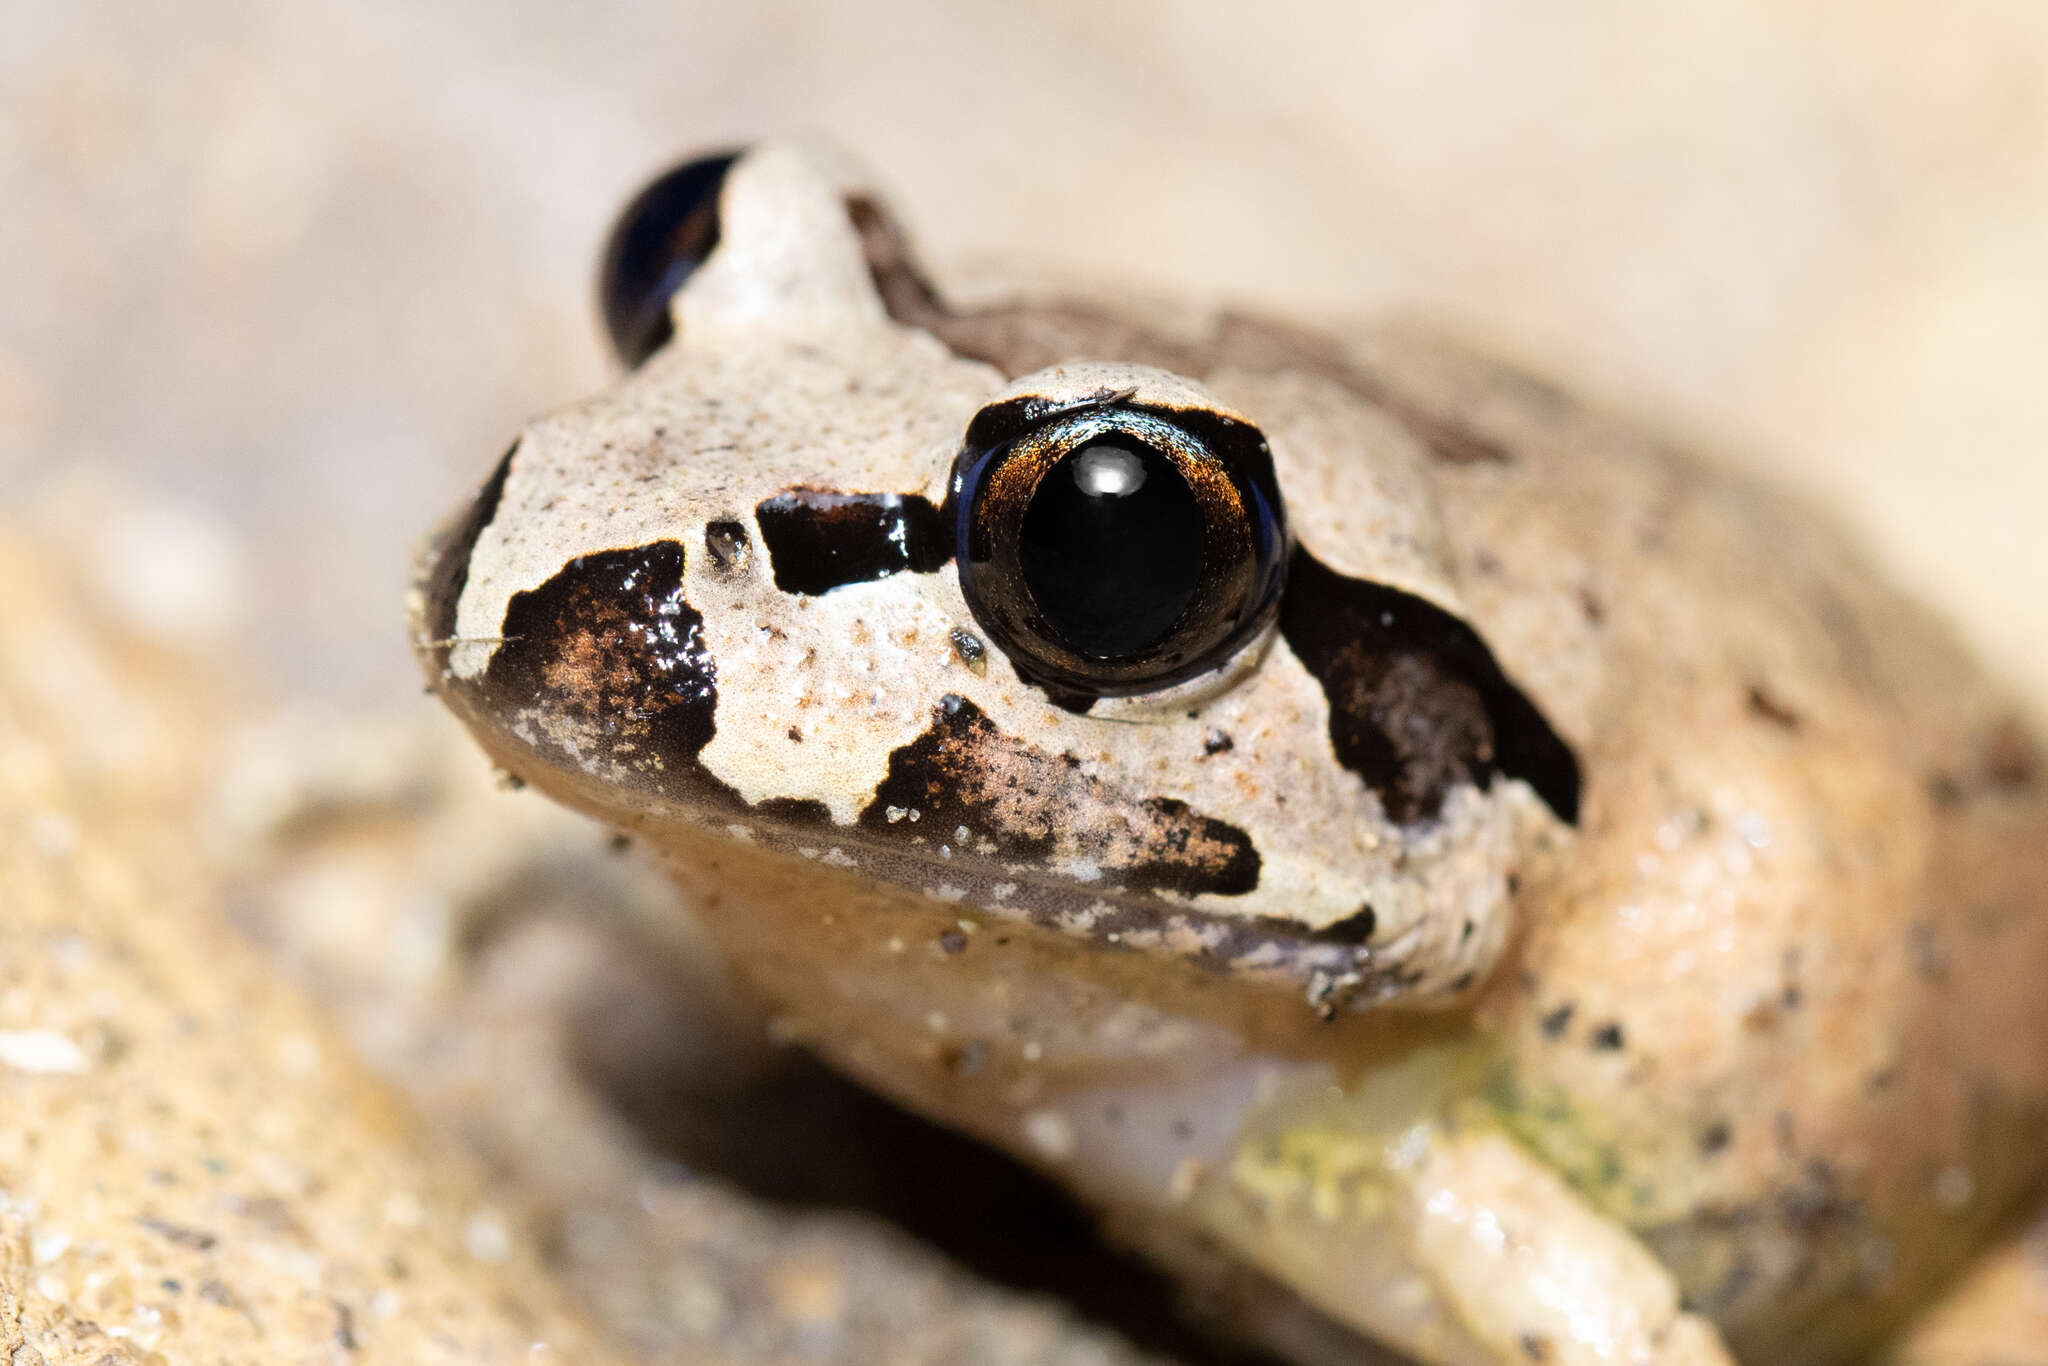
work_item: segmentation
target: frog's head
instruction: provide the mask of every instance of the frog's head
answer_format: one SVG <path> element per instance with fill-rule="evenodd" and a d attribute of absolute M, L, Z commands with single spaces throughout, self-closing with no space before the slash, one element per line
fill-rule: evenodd
<path fill-rule="evenodd" d="M 1174 338 L 1086 310 L 1008 306 L 965 314 L 938 301 L 860 176 L 817 148 L 775 144 L 686 166 L 650 187 L 621 220 L 605 265 L 608 321 L 632 372 L 609 392 L 530 426 L 424 559 L 414 610 L 416 641 L 434 685 L 504 767 L 587 810 L 634 829 L 681 823 L 828 859 L 878 880 L 1143 951 L 1202 960 L 1307 989 L 1318 1002 L 1455 999 L 1500 952 L 1511 873 L 1528 845 L 1576 818 L 1578 774 L 1570 753 L 1461 617 L 1414 442 L 1397 426 L 1211 338 Z"/>

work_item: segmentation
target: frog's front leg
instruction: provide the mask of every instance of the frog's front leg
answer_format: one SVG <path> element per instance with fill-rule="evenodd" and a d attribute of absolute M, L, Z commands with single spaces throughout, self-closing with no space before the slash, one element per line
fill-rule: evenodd
<path fill-rule="evenodd" d="M 707 928 L 777 1013 L 785 1029 L 883 1090 L 1050 1169 L 1113 1214 L 1113 1223 L 1199 1283 L 1205 1272 L 1187 1237 L 1277 1281 L 1335 1320 L 1434 1366 L 1612 1366 L 1727 1366 L 1716 1330 L 1680 1308 L 1674 1278 L 1627 1230 L 1600 1213 L 1503 1131 L 1474 1095 L 1490 1058 L 1450 1017 L 1389 1012 L 1334 1030 L 1285 993 L 1262 1005 L 1224 982 L 1127 955 L 1113 957 L 1042 927 L 1005 923 L 867 882 L 824 860 L 800 860 L 674 829 L 658 837 L 686 884 L 713 888 L 698 910 Z"/>
<path fill-rule="evenodd" d="M 1425 1361 L 1453 1366 L 1492 1366 L 1536 1362 L 1554 1366 L 1623 1362 L 1638 1366 L 1712 1366 L 1733 1362 L 1711 1324 L 1681 1307 L 1674 1277 L 1632 1234 L 1585 1203 L 1560 1177 L 1501 1131 L 1479 1107 L 1462 1103 L 1394 1133 L 1374 1113 L 1389 1084 L 1380 1077 L 1357 1095 L 1337 1101 L 1327 1091 L 1293 1112 L 1285 1104 L 1252 1122 L 1222 1181 L 1202 1198 L 1202 1214 L 1218 1235 L 1328 1311 L 1356 1322 L 1364 1309 L 1374 1331 Z"/>

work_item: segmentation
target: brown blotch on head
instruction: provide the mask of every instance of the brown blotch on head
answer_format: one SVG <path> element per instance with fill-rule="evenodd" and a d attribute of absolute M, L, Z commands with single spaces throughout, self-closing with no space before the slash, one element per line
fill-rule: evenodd
<path fill-rule="evenodd" d="M 985 839 L 1002 858 L 1039 862 L 1063 857 L 1097 864 L 1107 885 L 1135 892 L 1163 890 L 1241 895 L 1256 889 L 1261 861 L 1247 833 L 1195 811 L 1179 800 L 1160 797 L 1136 798 L 1084 773 L 1073 756 L 1049 753 L 1002 733 L 978 706 L 950 694 L 934 710 L 932 725 L 924 734 L 891 754 L 887 774 L 858 820 L 863 830 L 912 844 L 943 843 L 964 826 L 968 848 Z"/>
<path fill-rule="evenodd" d="M 702 618 L 682 596 L 683 547 L 673 540 L 575 558 L 540 587 L 513 595 L 505 612 L 502 643 L 481 679 L 470 685 L 487 700 L 489 715 L 528 717 L 529 745 L 543 751 L 556 750 L 581 760 L 593 748 L 607 760 L 639 773 L 660 790 L 697 793 L 707 789 L 730 792 L 697 766 L 697 756 L 715 733 L 716 667 L 702 639 Z"/>
<path fill-rule="evenodd" d="M 1746 705 L 1750 714 L 1764 721 L 1789 731 L 1798 731 L 1802 725 L 1802 717 L 1797 711 L 1785 704 L 1762 683 L 1753 681 L 1747 688 Z"/>
<path fill-rule="evenodd" d="M 946 317 L 947 309 L 915 260 L 906 235 L 888 212 L 871 197 L 856 194 L 844 201 L 848 217 L 859 236 L 872 281 L 891 319 L 928 329 L 934 320 Z"/>
<path fill-rule="evenodd" d="M 1497 771 L 1524 779 L 1563 821 L 1577 820 L 1579 793 L 1578 762 L 1534 706 L 1504 677 L 1487 646 L 1469 626 L 1418 596 L 1334 572 L 1299 547 L 1292 557 L 1280 618 L 1282 637 L 1322 687 L 1329 704 L 1329 733 L 1336 758 L 1377 792 L 1390 820 L 1404 825 L 1435 818 L 1449 790 L 1463 781 L 1486 788 Z"/>

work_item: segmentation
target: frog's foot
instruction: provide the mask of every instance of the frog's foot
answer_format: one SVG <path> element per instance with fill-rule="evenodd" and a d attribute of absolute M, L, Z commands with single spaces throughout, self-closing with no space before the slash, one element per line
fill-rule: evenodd
<path fill-rule="evenodd" d="M 1927 1312 L 1884 1360 L 1888 1366 L 2048 1366 L 2048 1209 L 2042 1210 L 2029 1226 L 1982 1255 Z"/>
<path fill-rule="evenodd" d="M 1674 1277 L 1631 1233 L 1592 1209 L 1557 1175 L 1482 1117 L 1427 1122 L 1399 1135 L 1375 1135 L 1327 1110 L 1247 1140 L 1203 1210 L 1212 1228 L 1246 1257 L 1293 1285 L 1320 1308 L 1436 1366 L 1734 1366 L 1713 1325 L 1681 1307 Z"/>

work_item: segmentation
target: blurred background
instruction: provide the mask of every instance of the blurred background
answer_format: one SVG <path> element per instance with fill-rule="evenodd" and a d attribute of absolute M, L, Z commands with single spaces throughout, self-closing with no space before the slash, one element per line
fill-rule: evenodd
<path fill-rule="evenodd" d="M 1423 313 L 1819 496 L 1858 526 L 1909 583 L 1952 613 L 2001 671 L 2048 699 L 2048 552 L 2048 14 L 2035 0 L 1722 0 L 1718 3 L 1220 3 L 603 3 L 191 0 L 182 4 L 17 0 L 0 8 L 0 504 L 58 529 L 148 625 L 213 645 L 258 687 L 371 705 L 412 689 L 398 610 L 409 551 L 529 417 L 606 381 L 588 277 L 610 214 L 635 185 L 681 152 L 795 126 L 825 130 L 870 159 L 938 268 L 1012 260 L 1336 321 L 1386 309 Z"/>

